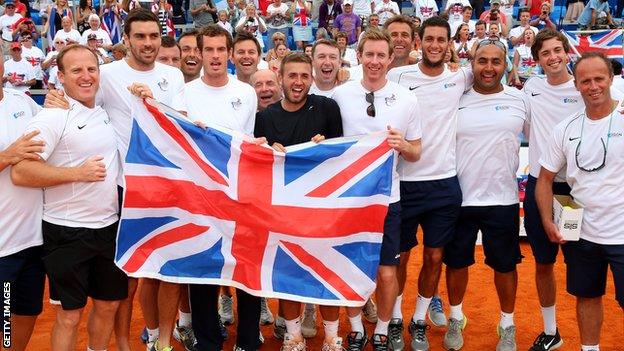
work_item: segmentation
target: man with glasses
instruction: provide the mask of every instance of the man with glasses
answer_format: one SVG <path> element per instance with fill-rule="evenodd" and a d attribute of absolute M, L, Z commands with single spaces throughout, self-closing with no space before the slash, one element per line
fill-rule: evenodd
<path fill-rule="evenodd" d="M 416 162 L 400 162 L 402 223 L 401 234 L 401 263 L 399 271 L 400 293 L 394 307 L 393 318 L 400 319 L 390 327 L 396 326 L 399 335 L 403 327 L 401 310 L 402 294 L 405 285 L 406 271 L 411 249 L 417 245 L 416 235 L 417 227 L 421 226 L 424 232 L 423 265 L 420 273 L 416 309 L 410 323 L 409 329 L 412 336 L 412 350 L 429 350 L 429 345 L 426 335 L 427 326 L 425 319 L 427 314 L 434 325 L 444 325 L 447 320 L 436 318 L 435 310 L 442 310 L 442 303 L 439 297 L 435 295 L 441 273 L 443 248 L 452 238 L 462 202 L 462 197 L 456 171 L 455 153 L 457 112 L 461 95 L 472 85 L 472 76 L 464 68 L 452 73 L 444 64 L 444 59 L 450 40 L 450 27 L 447 21 L 436 15 L 424 21 L 419 30 L 422 44 L 422 61 L 418 64 L 395 68 L 388 73 L 388 79 L 408 88 L 416 98 L 422 111 L 427 111 L 422 115 L 423 137 L 423 156 Z M 458 310 L 457 306 L 452 306 L 451 313 Z M 462 316 L 455 315 L 456 319 L 461 320 Z"/>
<path fill-rule="evenodd" d="M 468 282 L 468 267 L 475 263 L 474 253 L 478 232 L 482 232 L 486 264 L 494 270 L 494 282 L 500 303 L 501 317 L 498 328 L 499 340 L 495 351 L 513 351 L 517 349 L 515 338 L 516 327 L 513 320 L 518 276 L 516 266 L 521 257 L 519 239 L 519 204 L 516 174 L 518 167 L 520 142 L 518 136 L 527 124 L 530 112 L 525 95 L 520 91 L 502 84 L 501 80 L 506 70 L 506 48 L 498 41 L 485 40 L 478 44 L 472 66 L 474 77 L 473 88 L 460 98 L 457 121 L 457 172 L 463 196 L 462 205 L 453 238 L 445 247 L 444 253 L 449 299 L 453 309 L 448 328 L 444 338 L 444 347 L 448 350 L 460 350 L 464 343 L 462 332 L 467 320 L 461 309 Z"/>
<path fill-rule="evenodd" d="M 624 147 L 624 120 L 622 116 L 622 107 L 611 97 L 610 92 L 613 76 L 609 60 L 601 53 L 585 53 L 574 66 L 574 83 L 585 104 L 585 109 L 572 114 L 556 126 L 540 159 L 541 170 L 536 187 L 536 198 L 544 229 L 551 242 L 561 244 L 566 258 L 567 274 L 567 291 L 577 298 L 577 319 L 583 351 L 599 351 L 600 334 L 603 318 L 602 297 L 605 293 L 607 270 L 610 265 L 615 285 L 616 299 L 624 310 L 624 216 L 624 160 L 621 151 Z M 579 241 L 565 241 L 552 219 L 553 185 L 556 176 L 563 168 L 566 173 L 566 180 L 570 186 L 572 198 L 584 209 Z"/>
<path fill-rule="evenodd" d="M 35 73 L 36 84 L 31 88 L 36 89 L 42 89 L 43 85 L 43 71 L 41 65 L 45 57 L 45 56 L 42 50 L 35 46 L 33 46 L 33 40 L 32 36 L 30 32 L 25 32 L 20 40 L 22 47 L 22 55 L 24 59 L 30 63 Z"/>
<path fill-rule="evenodd" d="M 350 81 L 336 88 L 333 98 L 339 105 L 343 121 L 344 136 L 350 136 L 388 130 L 388 145 L 400 153 L 401 162 L 415 162 L 420 158 L 421 142 L 420 111 L 419 106 L 407 89 L 386 79 L 387 70 L 393 59 L 393 50 L 390 37 L 387 33 L 378 31 L 368 31 L 358 45 L 358 59 L 362 62 L 363 80 Z M 371 341 L 374 350 L 401 349 L 396 339 L 390 339 L 388 330 L 393 308 L 399 288 L 397 277 L 397 270 L 400 260 L 401 222 L 401 204 L 399 200 L 399 173 L 396 169 L 393 173 L 393 191 L 391 201 L 385 221 L 377 278 L 377 288 L 376 295 L 378 320 Z M 361 308 L 356 307 L 347 309 L 352 331 L 348 336 L 349 350 L 363 350 L 368 340 L 361 318 Z"/>

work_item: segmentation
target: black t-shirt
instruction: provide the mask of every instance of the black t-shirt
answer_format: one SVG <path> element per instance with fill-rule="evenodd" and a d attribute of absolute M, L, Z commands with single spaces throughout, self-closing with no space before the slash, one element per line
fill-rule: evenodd
<path fill-rule="evenodd" d="M 257 113 L 256 117 L 254 133 L 254 137 L 265 137 L 270 145 L 276 142 L 286 146 L 308 142 L 317 134 L 323 135 L 326 139 L 338 137 L 342 136 L 343 132 L 340 110 L 336 102 L 332 99 L 317 95 L 311 94 L 302 108 L 294 112 L 289 112 L 283 109 L 280 101 L 269 106 L 264 110 Z"/>

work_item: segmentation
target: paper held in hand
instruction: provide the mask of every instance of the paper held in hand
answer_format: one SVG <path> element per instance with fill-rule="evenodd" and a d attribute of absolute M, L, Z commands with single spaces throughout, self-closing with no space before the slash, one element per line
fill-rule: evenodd
<path fill-rule="evenodd" d="M 583 213 L 583 209 L 573 200 L 571 196 L 559 195 L 555 195 L 553 198 L 553 219 L 565 241 L 577 241 L 580 239 L 580 235 Z"/>

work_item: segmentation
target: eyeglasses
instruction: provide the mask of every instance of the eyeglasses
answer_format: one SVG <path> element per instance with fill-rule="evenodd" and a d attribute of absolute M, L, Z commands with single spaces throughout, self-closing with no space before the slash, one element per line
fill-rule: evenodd
<path fill-rule="evenodd" d="M 32 39 L 32 37 L 28 36 L 27 37 L 23 37 L 22 36 L 21 41 L 27 41 Z"/>
<path fill-rule="evenodd" d="M 497 39 L 485 39 L 481 41 L 480 41 L 477 47 L 477 49 L 481 49 L 479 48 L 489 45 L 494 45 L 498 47 L 504 51 L 507 52 L 507 48 L 504 43 Z"/>
<path fill-rule="evenodd" d="M 368 116 L 373 117 L 377 116 L 376 115 L 376 112 L 374 104 L 374 93 L 372 92 L 370 92 L 365 95 L 366 102 L 370 104 L 367 108 L 366 111 Z"/>
<path fill-rule="evenodd" d="M 577 168 L 583 171 L 588 172 L 593 172 L 598 171 L 605 167 L 606 163 L 606 159 L 611 132 L 611 126 L 612 124 L 613 112 L 610 117 L 609 123 L 609 127 L 607 135 L 607 140 L 606 145 L 603 138 L 600 138 L 603 149 L 603 158 L 601 163 L 598 167 L 592 168 L 586 168 L 581 166 L 579 162 L 579 158 L 578 158 L 580 151 L 580 147 L 582 143 L 582 139 L 584 126 L 584 121 L 587 115 L 583 115 L 581 130 L 581 134 L 579 138 L 579 141 L 576 147 L 575 152 L 575 161 Z"/>

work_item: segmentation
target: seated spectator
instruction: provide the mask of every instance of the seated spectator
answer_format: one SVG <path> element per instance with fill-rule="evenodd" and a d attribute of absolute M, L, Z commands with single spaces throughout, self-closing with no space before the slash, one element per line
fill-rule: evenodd
<path fill-rule="evenodd" d="M 282 0 L 273 0 L 273 3 L 269 4 L 267 8 L 265 19 L 267 26 L 267 34 L 269 39 L 273 38 L 273 35 L 278 32 L 284 34 L 284 36 L 288 36 L 288 28 L 291 23 L 290 18 L 290 10 L 288 5 L 282 2 Z M 270 40 L 268 49 L 270 50 L 274 48 L 275 46 L 272 40 Z"/>
<path fill-rule="evenodd" d="M 113 59 L 117 61 L 121 60 L 125 58 L 127 54 L 127 49 L 125 45 L 121 42 L 114 45 L 113 46 L 111 50 L 112 55 Z"/>
<path fill-rule="evenodd" d="M 273 48 L 268 51 L 266 56 L 265 59 L 267 62 L 270 62 L 275 59 L 278 57 L 276 50 L 274 48 L 278 46 L 280 44 L 286 44 L 286 35 L 283 35 L 285 34 L 280 32 L 276 32 L 272 35 L 271 39 Z M 286 52 L 290 52 L 289 48 Z"/>
<path fill-rule="evenodd" d="M 61 50 L 65 47 L 66 44 L 65 41 L 59 38 L 53 42 L 53 45 L 51 46 L 52 50 L 47 54 L 44 60 L 41 65 L 43 70 L 47 70 L 57 65 L 56 60 L 56 58 Z"/>
<path fill-rule="evenodd" d="M 36 84 L 35 72 L 31 64 L 22 57 L 22 49 L 20 43 L 11 43 L 10 50 L 11 59 L 5 61 L 4 66 L 4 72 L 3 79 L 4 87 L 10 88 L 24 92 L 29 92 L 29 88 Z"/>
<path fill-rule="evenodd" d="M 418 17 L 419 19 L 424 20 L 434 16 L 437 16 L 439 11 L 437 4 L 435 0 L 412 0 L 412 4 L 414 9 L 414 15 Z"/>
<path fill-rule="evenodd" d="M 530 25 L 530 14 L 528 8 L 521 8 L 518 13 L 519 25 L 511 29 L 509 33 L 508 37 L 514 47 L 519 45 L 524 42 L 524 31 L 528 28 L 532 29 L 536 35 L 539 30 L 535 27 Z"/>
<path fill-rule="evenodd" d="M 20 41 L 23 33 L 28 33 L 31 37 L 34 45 L 37 45 L 39 42 L 40 36 L 32 19 L 28 18 L 23 18 L 14 23 L 14 28 L 12 33 L 13 41 Z"/>
<path fill-rule="evenodd" d="M 334 25 L 334 21 L 342 12 L 342 5 L 341 1 L 337 0 L 324 0 L 319 9 L 319 29 L 324 28 L 329 32 L 333 29 Z"/>
<path fill-rule="evenodd" d="M 465 6 L 462 11 L 462 20 L 460 21 L 453 22 L 451 25 L 451 36 L 455 36 L 457 30 L 461 24 L 467 24 L 469 29 L 470 34 L 474 33 L 475 29 L 475 25 L 476 21 L 471 19 L 472 17 L 473 11 L 472 7 L 468 6 Z"/>
<path fill-rule="evenodd" d="M 353 13 L 353 0 L 343 0 L 343 13 L 339 15 L 334 22 L 333 35 L 337 41 L 337 32 L 344 32 L 347 36 L 347 45 L 355 45 L 357 41 L 362 30 L 362 22 L 361 18 L 357 15 Z"/>
<path fill-rule="evenodd" d="M 512 74 L 514 78 L 514 86 L 521 87 L 528 78 L 538 75 L 540 70 L 538 62 L 534 59 L 531 51 L 531 47 L 535 38 L 535 34 L 531 28 L 526 28 L 524 32 L 524 38 L 523 43 L 518 46 L 514 52 L 513 65 L 514 70 Z"/>
<path fill-rule="evenodd" d="M 529 8 L 530 13 L 531 17 L 536 16 L 540 14 L 542 4 L 546 2 L 551 3 L 549 4 L 554 5 L 554 0 L 526 0 L 526 7 Z"/>
<path fill-rule="evenodd" d="M 219 21 L 217 23 L 218 25 L 226 30 L 231 34 L 233 35 L 233 28 L 230 23 L 228 19 L 228 13 L 226 10 L 222 10 L 218 12 L 218 17 Z"/>
<path fill-rule="evenodd" d="M 276 44 L 275 49 L 274 47 L 276 57 L 270 61 L 269 64 L 269 69 L 277 73 L 279 73 L 280 68 L 282 59 L 289 53 L 288 49 L 284 43 L 278 43 L 280 44 Z"/>
<path fill-rule="evenodd" d="M 583 0 L 567 0 L 567 7 L 565 16 L 564 21 L 569 22 L 576 22 L 578 19 L 584 8 L 584 4 Z"/>
<path fill-rule="evenodd" d="M 480 20 L 478 20 L 475 25 L 475 32 L 473 38 L 473 43 L 471 49 L 471 56 L 474 57 L 478 44 L 483 40 L 487 39 L 488 38 L 487 25 L 484 21 Z"/>
<path fill-rule="evenodd" d="M 379 17 L 379 25 L 383 25 L 388 19 L 396 15 L 400 14 L 399 6 L 396 2 L 389 0 L 382 0 L 375 4 L 374 14 L 377 14 Z"/>
<path fill-rule="evenodd" d="M 358 60 L 356 51 L 354 49 L 347 47 L 348 37 L 347 33 L 343 32 L 339 32 L 334 36 L 340 50 L 341 58 L 342 59 L 341 66 L 344 67 L 352 67 L 358 65 Z"/>
<path fill-rule="evenodd" d="M 613 87 L 619 91 L 624 92 L 624 79 L 622 76 L 622 65 L 619 61 L 619 59 L 611 59 L 611 64 L 614 76 L 613 75 L 613 80 L 612 87 Z"/>
<path fill-rule="evenodd" d="M 87 41 L 87 45 L 96 55 L 98 59 L 98 62 L 100 65 L 108 63 L 111 61 L 106 52 L 99 44 L 99 41 L 97 35 L 93 33 L 88 35 Z"/>
<path fill-rule="evenodd" d="M 52 42 L 55 36 L 57 31 L 61 30 L 62 26 L 62 18 L 67 16 L 73 19 L 73 13 L 71 9 L 68 4 L 68 0 L 56 0 L 54 4 L 48 7 L 46 11 L 49 16 L 41 32 L 47 38 L 48 42 Z"/>
<path fill-rule="evenodd" d="M 100 20 L 98 15 L 94 14 L 89 16 L 89 22 L 90 28 L 84 31 L 81 38 L 81 44 L 86 45 L 88 44 L 88 39 L 91 34 L 94 34 L 97 40 L 97 44 L 103 49 L 108 50 L 112 47 L 112 43 L 109 34 L 104 30 L 100 26 Z"/>
<path fill-rule="evenodd" d="M 22 56 L 26 61 L 30 63 L 33 68 L 35 74 L 36 84 L 31 88 L 38 89 L 43 89 L 43 71 L 41 65 L 45 57 L 43 51 L 33 44 L 32 36 L 25 32 L 22 36 L 20 40 L 22 47 Z"/>
<path fill-rule="evenodd" d="M 247 4 L 244 14 L 244 16 L 242 15 L 239 20 L 235 28 L 235 32 L 244 31 L 252 34 L 256 39 L 260 45 L 261 49 L 265 48 L 264 47 L 264 42 L 262 37 L 262 33 L 266 32 L 267 28 L 265 22 L 257 13 L 255 5 L 251 4 Z"/>
<path fill-rule="evenodd" d="M 583 29 L 594 28 L 601 24 L 603 25 L 607 25 L 610 27 L 615 28 L 615 26 L 611 16 L 609 4 L 607 0 L 590 0 L 587 4 L 578 19 L 579 27 Z"/>
<path fill-rule="evenodd" d="M 453 38 L 452 45 L 458 57 L 460 66 L 467 67 L 472 59 L 471 49 L 473 45 L 473 41 L 470 38 L 470 34 L 468 24 L 462 23 L 459 27 L 454 37 Z"/>
<path fill-rule="evenodd" d="M 411 15 L 410 18 L 411 18 L 413 23 L 415 27 L 415 31 L 417 31 L 420 27 L 422 23 L 422 19 L 419 16 L 415 15 Z"/>
<path fill-rule="evenodd" d="M 480 19 L 484 21 L 489 24 L 490 23 L 495 22 L 500 24 L 499 28 L 501 31 L 503 36 L 507 36 L 506 17 L 501 14 L 500 10 L 501 0 L 491 0 L 491 7 L 489 10 L 485 11 L 481 14 Z"/>
<path fill-rule="evenodd" d="M 65 16 L 62 20 L 62 29 L 56 32 L 54 40 L 55 42 L 57 38 L 59 38 L 69 44 L 76 44 L 80 42 L 81 36 L 79 32 L 75 29 L 73 29 L 73 23 L 71 17 Z"/>
<path fill-rule="evenodd" d="M 312 58 L 312 50 L 314 45 L 312 44 L 306 44 L 306 45 L 304 49 L 304 54 L 305 52 L 306 56 L 310 57 L 311 60 Z"/>
<path fill-rule="evenodd" d="M 5 0 L 4 4 L 5 6 L 5 10 L 4 14 L 0 18 L 0 30 L 2 31 L 2 35 L 4 52 L 7 52 L 11 43 L 13 40 L 13 36 L 14 24 L 24 17 L 15 12 L 15 4 L 13 0 Z"/>
<path fill-rule="evenodd" d="M 380 24 L 379 15 L 374 13 L 369 16 L 368 25 L 366 26 L 366 30 L 361 32 L 358 38 L 358 44 L 360 40 L 361 40 L 367 30 L 371 29 L 381 29 Z"/>
<path fill-rule="evenodd" d="M 456 52 L 453 48 L 453 45 L 449 45 L 446 52 L 444 59 L 444 63 L 449 64 L 459 64 L 459 58 Z"/>
<path fill-rule="evenodd" d="M 316 33 L 315 38 L 316 40 L 327 39 L 327 40 L 331 39 L 329 35 L 329 34 L 325 28 L 319 28 Z"/>
<path fill-rule="evenodd" d="M 507 40 L 502 37 L 501 31 L 499 25 L 499 23 L 493 22 L 489 24 L 488 31 L 488 38 L 494 40 L 498 40 L 502 42 L 507 48 L 508 46 Z"/>
<path fill-rule="evenodd" d="M 445 12 L 448 17 L 448 21 L 451 26 L 454 22 L 458 22 L 462 21 L 462 11 L 465 6 L 472 6 L 468 0 L 448 0 L 446 5 Z M 498 1 L 494 0 L 492 1 Z"/>
<path fill-rule="evenodd" d="M 538 29 L 549 28 L 555 30 L 557 29 L 553 19 L 550 17 L 551 11 L 550 3 L 546 2 L 541 5 L 541 12 L 539 16 L 533 16 L 529 24 L 538 28 Z"/>

